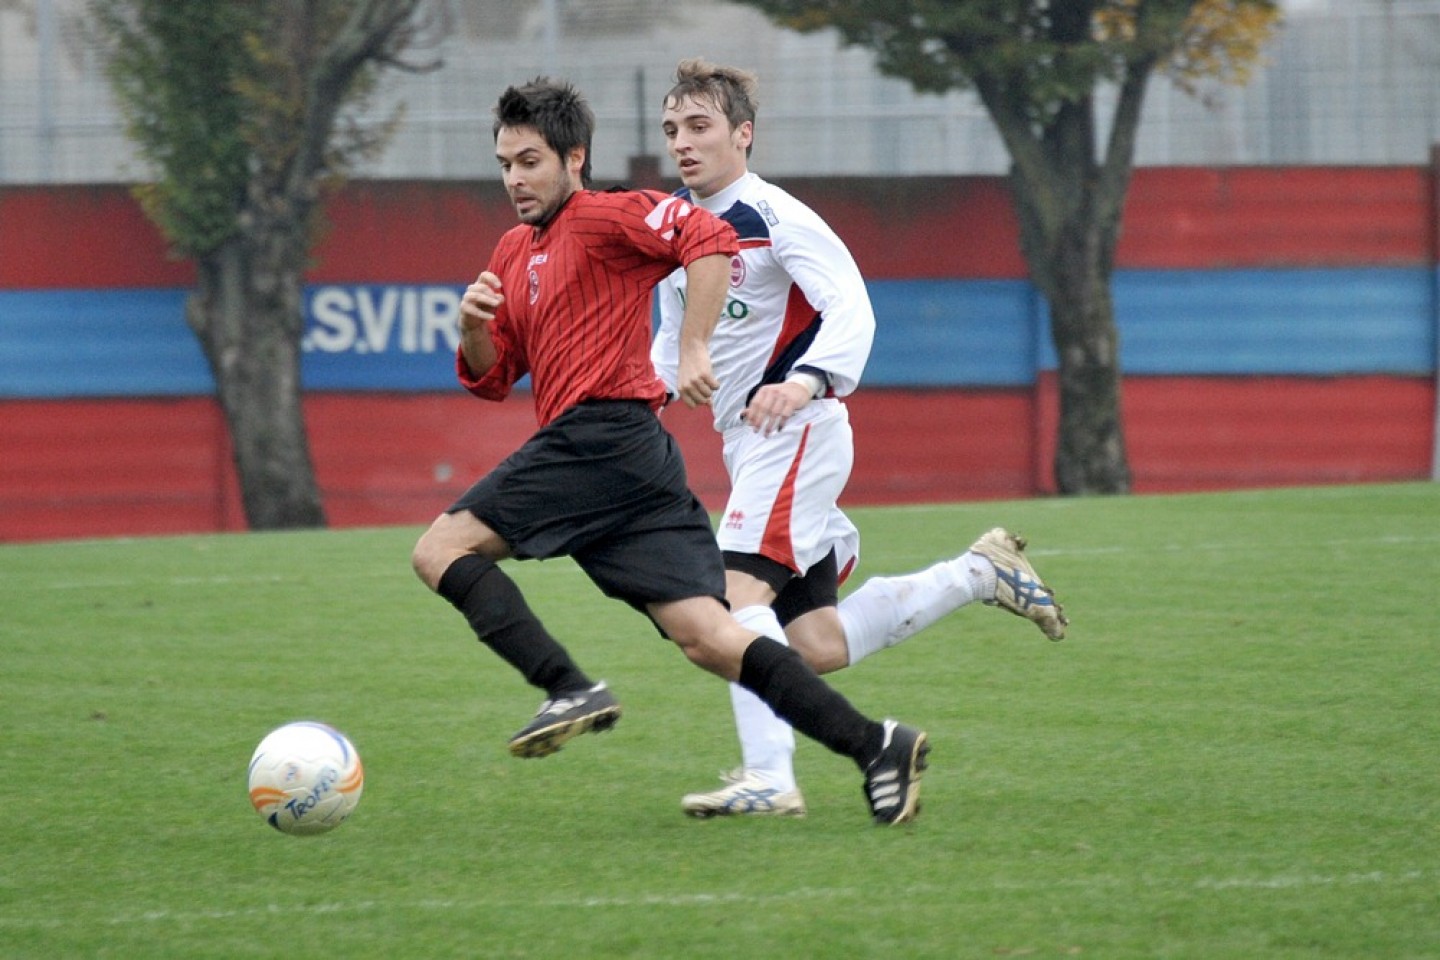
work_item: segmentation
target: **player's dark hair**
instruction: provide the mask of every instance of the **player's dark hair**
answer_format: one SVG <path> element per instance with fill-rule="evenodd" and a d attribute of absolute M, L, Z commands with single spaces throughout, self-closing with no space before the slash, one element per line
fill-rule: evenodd
<path fill-rule="evenodd" d="M 589 187 L 591 175 L 591 144 L 595 127 L 595 117 L 587 102 L 577 89 L 569 83 L 541 76 L 523 85 L 509 87 L 502 93 L 493 110 L 495 118 L 492 132 L 497 139 L 501 128 L 529 127 L 536 130 L 548 146 L 564 160 L 574 148 L 584 147 L 585 157 L 580 173 L 583 186 Z"/>
<path fill-rule="evenodd" d="M 675 108 L 686 98 L 710 103 L 725 116 L 732 130 L 745 122 L 754 123 L 758 102 L 756 95 L 758 81 L 754 74 L 735 67 L 715 65 L 701 58 L 690 58 L 681 61 L 677 66 L 674 85 L 664 99 L 665 108 Z M 754 136 L 746 151 L 748 157 Z"/>

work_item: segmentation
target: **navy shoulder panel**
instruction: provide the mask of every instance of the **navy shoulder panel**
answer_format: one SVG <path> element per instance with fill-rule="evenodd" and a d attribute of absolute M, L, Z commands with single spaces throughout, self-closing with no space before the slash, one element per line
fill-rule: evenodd
<path fill-rule="evenodd" d="M 769 239 L 770 235 L 769 227 L 763 215 L 754 208 L 738 201 L 720 215 L 721 219 L 731 224 L 741 241 Z M 672 193 L 674 197 L 693 202 L 690 188 L 683 186 Z"/>
<path fill-rule="evenodd" d="M 770 238 L 769 226 L 763 216 L 753 207 L 738 201 L 722 214 L 720 218 L 731 224 L 735 230 L 740 241 L 761 240 Z"/>

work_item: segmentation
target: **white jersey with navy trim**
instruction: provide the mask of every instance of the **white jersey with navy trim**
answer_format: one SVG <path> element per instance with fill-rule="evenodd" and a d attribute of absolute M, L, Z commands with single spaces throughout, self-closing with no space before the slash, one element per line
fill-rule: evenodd
<path fill-rule="evenodd" d="M 749 172 L 731 186 L 703 200 L 682 189 L 678 194 L 730 222 L 739 236 L 740 252 L 732 261 L 729 297 L 709 344 L 712 366 L 721 384 L 711 401 L 717 431 L 736 427 L 753 391 L 762 384 L 783 382 L 797 366 L 824 371 L 834 396 L 844 396 L 856 390 L 869 356 L 875 332 L 874 312 L 855 260 L 835 233 L 814 211 L 782 189 Z M 657 287 L 660 324 L 652 347 L 652 361 L 673 395 L 678 380 L 679 336 L 685 296 L 685 272 L 679 269 Z"/>

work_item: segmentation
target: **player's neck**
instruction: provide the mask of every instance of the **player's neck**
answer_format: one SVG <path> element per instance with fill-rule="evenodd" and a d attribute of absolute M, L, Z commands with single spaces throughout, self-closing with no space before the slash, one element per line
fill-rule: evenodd
<path fill-rule="evenodd" d="M 695 191 L 691 191 L 694 198 L 702 202 L 708 201 L 726 192 L 748 176 L 748 168 L 742 168 L 737 175 L 722 185 L 709 191 L 708 193 L 702 194 Z"/>
<path fill-rule="evenodd" d="M 570 191 L 559 203 L 550 214 L 540 221 L 531 224 L 537 235 L 547 229 L 549 225 L 556 220 L 569 204 L 576 194 L 580 192 L 580 188 L 575 188 Z"/>

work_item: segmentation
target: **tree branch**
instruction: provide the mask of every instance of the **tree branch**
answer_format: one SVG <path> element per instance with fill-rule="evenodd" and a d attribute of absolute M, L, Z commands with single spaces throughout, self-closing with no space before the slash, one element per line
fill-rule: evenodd
<path fill-rule="evenodd" d="M 360 0 L 351 10 L 348 19 L 326 46 L 305 81 L 305 114 L 299 135 L 298 148 L 286 179 L 285 192 L 292 197 L 310 197 L 315 181 L 327 168 L 327 153 L 338 114 L 359 74 L 369 65 L 394 67 L 418 72 L 439 67 L 438 59 L 425 64 L 406 63 L 400 56 L 426 28 L 435 24 L 434 18 L 417 18 L 417 12 L 426 0 Z"/>

